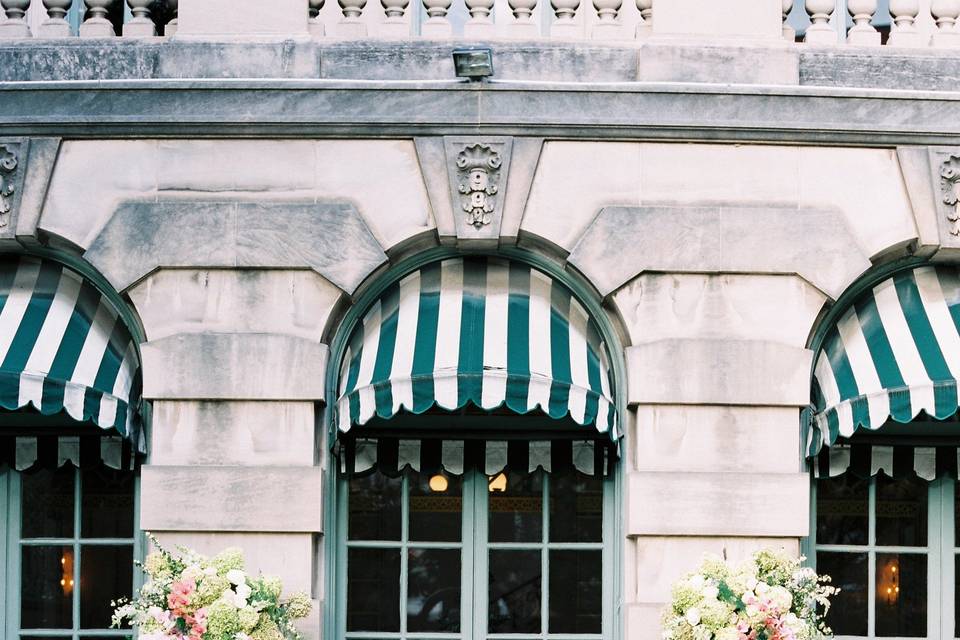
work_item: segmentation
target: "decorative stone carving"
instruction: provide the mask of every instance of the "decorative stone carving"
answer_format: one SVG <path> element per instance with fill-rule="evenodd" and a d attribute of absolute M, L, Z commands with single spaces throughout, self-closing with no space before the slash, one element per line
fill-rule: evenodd
<path fill-rule="evenodd" d="M 949 206 L 946 216 L 947 220 L 951 223 L 949 231 L 953 236 L 960 236 L 960 154 L 951 154 L 940 166 L 940 189 L 943 203 Z"/>
<path fill-rule="evenodd" d="M 14 199 L 19 178 L 18 168 L 19 164 L 18 157 L 19 145 L 10 143 L 0 143 L 0 227 L 7 227 L 10 221 L 14 206 Z"/>
<path fill-rule="evenodd" d="M 466 213 L 467 223 L 478 229 L 491 223 L 494 207 L 494 199 L 499 190 L 499 170 L 502 164 L 500 154 L 487 145 L 478 143 L 468 146 L 458 154 L 457 160 L 458 176 L 458 190 L 462 197 L 461 209 Z"/>
<path fill-rule="evenodd" d="M 487 244 L 498 241 L 502 220 L 503 205 L 512 147 L 512 138 L 460 138 L 446 137 L 444 141 L 455 227 L 458 241 L 476 244 Z"/>

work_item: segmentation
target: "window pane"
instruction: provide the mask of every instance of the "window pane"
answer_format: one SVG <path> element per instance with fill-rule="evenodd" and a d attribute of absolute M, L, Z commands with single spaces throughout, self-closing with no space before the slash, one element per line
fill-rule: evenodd
<path fill-rule="evenodd" d="M 349 500 L 348 537 L 352 540 L 399 540 L 401 533 L 401 503 L 402 477 L 390 478 L 377 471 L 365 476 L 350 478 L 349 483 Z"/>
<path fill-rule="evenodd" d="M 915 477 L 907 477 L 894 480 L 882 474 L 877 477 L 877 501 L 876 544 L 881 545 L 912 546 L 927 546 L 927 517 L 928 483 Z"/>
<path fill-rule="evenodd" d="M 540 551 L 490 550 L 489 555 L 489 578 L 488 633 L 539 633 L 541 629 L 541 586 L 542 564 Z"/>
<path fill-rule="evenodd" d="M 532 474 L 507 471 L 501 475 L 488 479 L 489 495 L 489 538 L 491 542 L 541 542 L 543 533 L 542 510 L 543 473 L 539 471 Z"/>
<path fill-rule="evenodd" d="M 131 545 L 113 546 L 96 546 L 86 545 L 81 547 L 81 581 L 80 586 L 81 628 L 90 629 L 109 629 L 112 610 L 110 601 L 123 597 L 130 598 L 132 592 L 133 570 L 133 551 Z"/>
<path fill-rule="evenodd" d="M 598 550 L 580 551 L 560 551 L 552 550 L 549 559 L 550 574 L 549 591 L 549 633 L 601 633 L 602 597 L 602 552 Z"/>
<path fill-rule="evenodd" d="M 61 546 L 23 546 L 22 550 L 21 583 L 21 628 L 72 628 L 73 558 L 73 548 Z"/>
<path fill-rule="evenodd" d="M 817 544 L 867 545 L 868 527 L 869 480 L 857 478 L 848 473 L 836 477 L 817 480 L 816 514 L 817 520 Z"/>
<path fill-rule="evenodd" d="M 117 471 L 106 468 L 95 468 L 83 471 L 81 485 L 82 494 L 81 535 L 88 538 L 129 538 L 133 536 L 134 528 L 134 503 L 135 477 L 133 473 Z"/>
<path fill-rule="evenodd" d="M 862 636 L 867 634 L 868 561 L 866 553 L 847 553 L 817 552 L 817 572 L 831 576 L 833 586 L 839 587 L 842 591 L 831 598 L 831 606 L 827 615 L 826 621 L 836 635 L 858 635 Z"/>
<path fill-rule="evenodd" d="M 603 499 L 602 478 L 598 476 L 587 476 L 572 469 L 564 472 L 553 473 L 550 478 L 549 494 L 550 512 L 550 529 L 549 538 L 551 542 L 602 542 L 602 513 Z"/>
<path fill-rule="evenodd" d="M 399 631 L 400 551 L 396 549 L 349 549 L 347 563 L 347 631 Z"/>
<path fill-rule="evenodd" d="M 921 637 L 926 636 L 927 608 L 927 556 L 923 554 L 878 554 L 876 561 L 876 636 Z"/>
<path fill-rule="evenodd" d="M 74 514 L 74 496 L 75 470 L 69 466 L 54 470 L 42 470 L 35 473 L 21 474 L 23 506 L 22 510 L 21 533 L 22 538 L 68 538 L 73 536 Z"/>
<path fill-rule="evenodd" d="M 461 540 L 462 528 L 462 478 L 439 473 L 432 477 L 425 474 L 411 474 L 409 517 L 409 539 L 419 541 L 435 541 L 456 542 Z"/>
<path fill-rule="evenodd" d="M 461 582 L 461 551 L 457 549 L 433 550 L 409 549 L 408 557 L 407 630 L 413 632 L 460 632 Z"/>

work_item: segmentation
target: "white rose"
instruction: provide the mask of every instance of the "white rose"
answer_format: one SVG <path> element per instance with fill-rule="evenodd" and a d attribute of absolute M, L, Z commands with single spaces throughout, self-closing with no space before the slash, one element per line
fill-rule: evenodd
<path fill-rule="evenodd" d="M 237 595 L 245 601 L 251 596 L 252 590 L 246 583 L 242 583 L 237 585 L 236 590 Z"/>
<path fill-rule="evenodd" d="M 246 604 L 246 600 L 230 589 L 225 589 L 220 598 L 237 608 L 243 608 Z"/>
<path fill-rule="evenodd" d="M 686 621 L 692 626 L 697 626 L 700 622 L 701 618 L 701 614 L 700 610 L 696 607 L 692 607 L 686 612 L 685 617 Z"/>
<path fill-rule="evenodd" d="M 234 569 L 227 572 L 226 577 L 232 584 L 237 585 L 245 583 L 245 574 L 242 570 Z"/>
<path fill-rule="evenodd" d="M 702 593 L 703 597 L 709 600 L 717 599 L 719 592 L 718 588 L 712 585 L 708 585 L 703 589 Z"/>

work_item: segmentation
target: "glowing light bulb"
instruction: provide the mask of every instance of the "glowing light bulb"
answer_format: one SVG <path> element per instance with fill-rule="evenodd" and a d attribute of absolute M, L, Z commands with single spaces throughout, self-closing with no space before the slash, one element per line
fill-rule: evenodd
<path fill-rule="evenodd" d="M 448 480 L 443 474 L 436 474 L 429 479 L 429 486 L 432 492 L 444 492 L 448 490 L 449 484 Z"/>
<path fill-rule="evenodd" d="M 507 478 L 506 474 L 502 472 L 488 481 L 488 490 L 491 492 L 505 492 L 507 487 Z"/>
<path fill-rule="evenodd" d="M 891 572 L 896 573 L 897 569 L 897 568 L 895 565 L 891 567 Z"/>
<path fill-rule="evenodd" d="M 889 594 L 892 593 L 892 589 L 888 587 L 887 589 L 887 593 Z"/>
<path fill-rule="evenodd" d="M 66 583 L 65 579 L 61 579 L 60 583 L 62 587 L 66 585 Z"/>
<path fill-rule="evenodd" d="M 894 588 L 895 592 L 899 593 L 899 587 L 896 587 Z"/>
<path fill-rule="evenodd" d="M 61 564 L 64 565 L 65 565 L 66 560 L 65 557 L 62 557 L 61 560 Z"/>

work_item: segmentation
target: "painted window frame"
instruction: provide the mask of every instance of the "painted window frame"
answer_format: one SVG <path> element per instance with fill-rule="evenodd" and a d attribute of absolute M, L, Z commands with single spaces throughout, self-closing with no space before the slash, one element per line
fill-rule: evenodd
<path fill-rule="evenodd" d="M 0 628 L 10 640 L 19 640 L 21 636 L 40 637 L 62 640 L 82 640 L 88 636 L 124 638 L 136 635 L 129 629 L 80 629 L 80 612 L 79 589 L 74 591 L 72 617 L 74 626 L 70 629 L 20 629 L 20 594 L 21 590 L 20 553 L 24 542 L 20 537 L 22 508 L 21 474 L 12 468 L 0 469 L 0 496 L 4 496 L 6 509 L 0 511 L 0 545 L 0 611 L 5 612 L 5 626 Z M 52 545 L 72 546 L 78 562 L 74 561 L 74 580 L 78 585 L 82 558 L 81 546 L 104 545 L 132 545 L 132 560 L 142 562 L 145 555 L 146 540 L 143 531 L 139 528 L 140 516 L 141 478 L 139 472 L 134 472 L 134 511 L 133 536 L 129 538 L 85 538 L 80 535 L 80 519 L 82 512 L 82 469 L 73 468 L 75 476 L 74 491 L 74 532 L 71 538 L 46 538 L 30 539 L 27 546 Z M 141 572 L 134 570 L 132 588 L 134 592 L 143 584 Z"/>
<path fill-rule="evenodd" d="M 602 542 L 574 543 L 548 542 L 549 530 L 550 473 L 545 473 L 542 487 L 543 537 L 541 542 L 488 542 L 488 485 L 486 477 L 476 469 L 464 473 L 461 542 L 409 542 L 407 538 L 409 505 L 409 475 L 403 474 L 401 542 L 350 542 L 347 531 L 349 480 L 340 472 L 336 471 L 336 557 L 334 582 L 337 595 L 335 636 L 352 640 L 379 638 L 394 640 L 413 638 L 427 638 L 439 640 L 466 640 L 470 638 L 489 640 L 611 640 L 615 637 L 616 600 L 619 596 L 615 555 L 617 533 L 616 500 L 620 481 L 615 469 L 613 474 L 602 478 Z M 452 634 L 438 633 L 406 632 L 406 551 L 409 547 L 420 548 L 461 549 L 461 632 Z M 350 632 L 346 631 L 347 609 L 347 548 L 397 548 L 401 550 L 400 595 L 400 632 Z M 539 633 L 487 634 L 488 600 L 487 564 L 490 550 L 541 550 L 541 629 Z M 602 596 L 602 628 L 600 634 L 548 633 L 549 605 L 549 554 L 550 550 L 600 550 L 602 555 L 601 583 L 607 591 Z"/>

